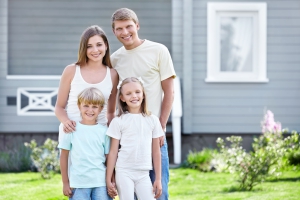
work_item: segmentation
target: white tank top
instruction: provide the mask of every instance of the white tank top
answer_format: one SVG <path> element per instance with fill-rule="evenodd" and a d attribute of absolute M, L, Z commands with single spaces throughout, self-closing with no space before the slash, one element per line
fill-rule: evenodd
<path fill-rule="evenodd" d="M 87 83 L 83 78 L 80 71 L 80 66 L 76 66 L 76 71 L 74 77 L 72 81 L 66 108 L 67 116 L 68 114 L 69 119 L 76 121 L 80 121 L 81 119 L 79 109 L 77 105 L 78 94 L 85 89 L 89 87 L 94 87 L 99 89 L 103 94 L 105 98 L 105 104 L 103 109 L 101 113 L 99 114 L 97 122 L 102 125 L 107 126 L 107 103 L 112 90 L 113 85 L 112 82 L 111 78 L 110 69 L 111 68 L 107 67 L 107 72 L 105 77 L 100 83 L 94 84 Z"/>

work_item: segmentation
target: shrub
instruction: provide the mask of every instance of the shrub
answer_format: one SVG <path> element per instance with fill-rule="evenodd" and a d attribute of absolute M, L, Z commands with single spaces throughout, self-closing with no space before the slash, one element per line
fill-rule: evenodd
<path fill-rule="evenodd" d="M 300 165 L 300 133 L 295 132 L 297 131 L 292 131 L 291 135 L 284 139 L 284 143 L 285 147 L 287 150 L 286 157 L 288 161 L 289 164 L 294 165 Z"/>
<path fill-rule="evenodd" d="M 30 158 L 31 152 L 31 150 L 23 145 L 22 145 L 18 148 L 16 148 L 12 150 L 8 150 L 6 151 L 0 152 L 0 172 L 16 172 L 33 171 L 34 169 L 34 167 L 32 162 Z"/>
<path fill-rule="evenodd" d="M 29 147 L 32 151 L 31 158 L 33 161 L 38 170 L 41 174 L 42 178 L 46 179 L 51 178 L 52 175 L 59 172 L 59 152 L 57 148 L 57 146 L 58 142 L 50 139 L 48 138 L 44 143 L 44 145 L 38 146 L 35 140 L 33 140 L 29 143 L 25 143 L 25 146 Z"/>
<path fill-rule="evenodd" d="M 185 167 L 191 168 L 193 169 L 197 169 L 204 172 L 210 171 L 214 169 L 211 163 L 212 160 L 217 151 L 216 150 L 208 149 L 203 149 L 202 151 L 198 152 L 195 151 L 195 152 L 190 151 L 187 157 L 186 164 L 185 162 Z"/>
<path fill-rule="evenodd" d="M 252 190 L 254 186 L 260 183 L 265 180 L 268 176 L 273 175 L 279 176 L 280 162 L 284 153 L 284 149 L 281 142 L 274 142 L 274 140 L 270 140 L 270 142 L 264 143 L 264 147 L 258 148 L 261 144 L 260 142 L 265 140 L 264 136 L 261 137 L 255 140 L 253 147 L 256 151 L 247 153 L 245 149 L 241 147 L 242 138 L 238 136 L 232 136 L 225 139 L 230 142 L 230 146 L 228 147 L 226 146 L 224 140 L 220 138 L 218 138 L 217 142 L 220 149 L 220 152 L 224 159 L 228 169 L 230 173 L 234 174 L 238 177 L 239 187 L 240 191 L 248 190 Z"/>
<path fill-rule="evenodd" d="M 220 152 L 224 159 L 228 169 L 230 173 L 236 174 L 238 178 L 239 186 L 240 190 L 252 190 L 254 186 L 265 180 L 269 176 L 274 175 L 279 176 L 279 170 L 282 166 L 284 156 L 286 152 L 285 144 L 282 134 L 281 125 L 279 122 L 275 122 L 274 115 L 271 111 L 267 111 L 262 122 L 262 128 L 263 134 L 257 138 L 254 138 L 254 141 L 252 145 L 253 151 L 248 153 L 241 147 L 242 138 L 238 136 L 232 136 L 225 139 L 230 142 L 230 146 L 228 147 L 226 146 L 224 140 L 220 138 L 218 138 L 217 142 L 220 149 Z"/>

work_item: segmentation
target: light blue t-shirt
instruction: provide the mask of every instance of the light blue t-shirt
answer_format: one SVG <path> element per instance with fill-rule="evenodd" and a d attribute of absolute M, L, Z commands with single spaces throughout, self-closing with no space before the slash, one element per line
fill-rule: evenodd
<path fill-rule="evenodd" d="M 70 187 L 75 188 L 88 188 L 106 186 L 106 167 L 104 163 L 106 159 L 105 154 L 109 154 L 110 142 L 110 137 L 106 136 L 107 127 L 99 124 L 95 125 L 84 125 L 79 122 L 76 122 L 76 130 L 72 133 L 68 134 L 64 134 L 61 141 L 57 147 L 61 149 L 70 150 L 71 162 L 69 179 L 70 183 Z"/>

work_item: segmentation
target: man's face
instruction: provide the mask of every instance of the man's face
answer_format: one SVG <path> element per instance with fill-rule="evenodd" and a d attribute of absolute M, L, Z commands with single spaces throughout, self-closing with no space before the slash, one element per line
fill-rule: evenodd
<path fill-rule="evenodd" d="M 114 26 L 115 24 L 113 31 L 118 40 L 122 43 L 124 47 L 128 50 L 132 49 L 140 45 L 140 40 L 138 36 L 139 24 L 135 24 L 132 20 L 116 20 L 118 21 L 114 21 Z"/>

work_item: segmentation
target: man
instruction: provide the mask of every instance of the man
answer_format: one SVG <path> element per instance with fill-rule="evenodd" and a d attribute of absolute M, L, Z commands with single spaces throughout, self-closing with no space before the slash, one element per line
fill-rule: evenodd
<path fill-rule="evenodd" d="M 111 55 L 111 60 L 113 68 L 118 72 L 120 81 L 128 77 L 141 77 L 144 82 L 144 86 L 148 104 L 148 109 L 159 118 L 163 130 L 166 131 L 166 124 L 171 111 L 174 96 L 173 85 L 173 80 L 176 76 L 170 54 L 168 50 L 164 45 L 144 39 L 140 39 L 138 35 L 138 31 L 140 27 L 137 16 L 134 11 L 127 8 L 121 8 L 114 12 L 112 16 L 112 28 L 114 33 L 117 38 L 124 46 Z M 161 136 L 160 140 L 162 164 L 162 186 L 163 192 L 159 200 L 168 200 L 169 164 L 168 151 L 165 136 Z M 155 173 L 152 169 L 150 172 L 150 177 L 153 183 L 155 177 Z"/>

